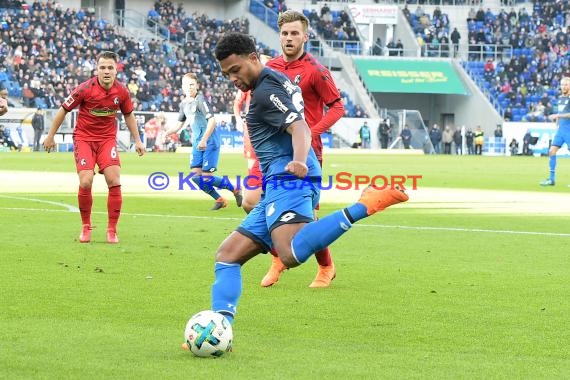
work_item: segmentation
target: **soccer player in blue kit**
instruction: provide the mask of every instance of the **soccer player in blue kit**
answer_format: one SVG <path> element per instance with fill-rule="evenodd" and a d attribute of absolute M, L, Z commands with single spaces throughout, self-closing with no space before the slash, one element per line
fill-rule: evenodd
<path fill-rule="evenodd" d="M 311 145 L 311 132 L 303 117 L 303 100 L 299 87 L 295 85 L 283 74 L 266 67 L 260 62 L 254 42 L 249 35 L 238 33 L 227 33 L 218 42 L 215 49 L 215 55 L 220 64 L 222 71 L 237 88 L 245 92 L 251 90 L 251 101 L 246 120 L 251 142 L 259 161 L 264 178 L 265 188 L 260 202 L 247 216 L 238 228 L 229 235 L 220 245 L 215 256 L 215 280 L 212 287 L 212 300 L 211 309 L 224 315 L 232 323 L 242 290 L 241 266 L 259 253 L 265 253 L 274 247 L 283 263 L 290 268 L 296 267 L 308 260 L 314 253 L 333 242 L 350 229 L 353 223 L 395 204 L 407 201 L 409 197 L 398 188 L 381 190 L 370 186 L 364 190 L 358 202 L 313 222 L 313 211 L 320 198 L 318 182 L 321 178 L 321 168 Z"/>
<path fill-rule="evenodd" d="M 182 86 L 185 96 L 184 100 L 180 105 L 180 109 L 178 121 L 174 129 L 166 130 L 166 136 L 177 132 L 187 123 L 192 127 L 192 157 L 190 165 L 193 175 L 191 179 L 202 190 L 216 200 L 212 210 L 216 210 L 227 207 L 227 201 L 213 188 L 215 187 L 231 191 L 236 199 L 237 206 L 241 208 L 242 198 L 241 190 L 237 189 L 228 181 L 213 175 L 217 168 L 220 152 L 220 136 L 216 128 L 216 121 L 210 105 L 205 98 L 199 91 L 199 84 L 197 76 L 193 73 L 186 73 L 182 79 Z"/>
<path fill-rule="evenodd" d="M 541 186 L 555 186 L 555 173 L 557 162 L 557 152 L 565 142 L 570 150 L 570 77 L 563 77 L 560 82 L 561 94 L 558 99 L 557 112 L 550 115 L 547 117 L 552 121 L 557 122 L 558 126 L 558 130 L 552 142 L 549 152 L 549 178 L 540 183 Z"/>

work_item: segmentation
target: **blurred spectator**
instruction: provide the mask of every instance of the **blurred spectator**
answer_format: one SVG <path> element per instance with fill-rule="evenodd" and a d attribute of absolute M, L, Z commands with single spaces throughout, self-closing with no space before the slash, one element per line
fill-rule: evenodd
<path fill-rule="evenodd" d="M 444 148 L 444 152 L 442 153 L 450 155 L 451 153 L 451 148 L 453 140 L 453 133 L 448 125 L 446 125 L 443 132 L 442 133 L 442 140 Z"/>
<path fill-rule="evenodd" d="M 450 39 L 453 45 L 453 56 L 454 58 L 457 57 L 457 54 L 459 46 L 459 42 L 461 38 L 461 36 L 457 28 L 454 28 L 453 32 L 451 34 Z"/>
<path fill-rule="evenodd" d="M 519 146 L 519 145 L 516 139 L 514 138 L 510 141 L 509 148 L 511 156 L 515 156 L 518 154 Z"/>
<path fill-rule="evenodd" d="M 456 128 L 453 134 L 453 139 L 455 146 L 455 151 L 456 155 L 462 155 L 463 153 L 462 144 L 463 146 L 463 141 L 462 132 L 460 127 Z"/>
<path fill-rule="evenodd" d="M 433 145 L 435 154 L 439 154 L 441 153 L 441 149 L 442 133 L 437 124 L 434 124 L 432 128 L 429 133 L 429 135 L 432 145 Z"/>
<path fill-rule="evenodd" d="M 472 130 L 470 129 L 468 129 L 465 136 L 467 152 L 468 155 L 472 155 L 475 154 L 474 147 L 474 134 Z"/>
<path fill-rule="evenodd" d="M 494 137 L 498 138 L 502 138 L 503 136 L 503 134 L 502 127 L 499 125 L 498 124 L 494 132 Z"/>
<path fill-rule="evenodd" d="M 361 147 L 366 149 L 370 149 L 370 145 L 371 135 L 370 129 L 367 123 L 367 121 L 364 121 L 363 125 L 360 127 L 359 132 L 360 139 L 361 143 Z"/>
<path fill-rule="evenodd" d="M 477 155 L 482 155 L 482 151 L 484 142 L 484 132 L 481 128 L 481 126 L 477 126 L 475 131 L 474 133 L 475 153 Z"/>
<path fill-rule="evenodd" d="M 405 149 L 410 149 L 410 146 L 412 138 L 412 133 L 408 125 L 406 123 L 400 134 L 404 148 Z"/>

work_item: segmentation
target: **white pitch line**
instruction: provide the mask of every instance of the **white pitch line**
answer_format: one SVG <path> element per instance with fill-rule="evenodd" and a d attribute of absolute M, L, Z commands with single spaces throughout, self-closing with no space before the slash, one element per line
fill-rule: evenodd
<path fill-rule="evenodd" d="M 355 226 L 362 227 L 389 228 L 399 229 L 420 230 L 446 231 L 487 233 L 508 234 L 533 235 L 544 236 L 551 236 L 570 237 L 570 233 L 543 232 L 527 231 L 503 230 L 480 229 L 476 228 L 466 228 L 444 227 L 411 226 L 392 225 L 372 224 L 361 224 Z"/>
<path fill-rule="evenodd" d="M 374 224 L 356 224 L 352 227 L 369 228 L 384 228 L 401 229 L 425 231 L 443 231 L 458 232 L 481 233 L 509 234 L 522 235 L 545 236 L 570 237 L 570 233 L 543 232 L 527 231 L 503 230 L 482 229 L 474 228 L 438 227 L 414 226 L 391 225 Z M 207 216 L 185 215 L 152 214 L 142 213 L 120 213 L 124 216 L 150 217 L 155 218 L 177 218 L 200 219 L 209 219 L 233 221 L 240 221 L 244 218 Z M 79 212 L 76 208 L 62 203 L 45 201 L 45 203 L 51 203 L 70 208 L 74 208 L 67 210 L 41 209 L 37 208 L 16 208 L 0 207 L 0 210 L 21 211 L 59 212 Z M 94 211 L 93 214 L 107 214 L 107 212 Z M 26 198 L 15 198 L 18 199 L 28 199 Z"/>
<path fill-rule="evenodd" d="M 50 204 L 62 207 L 67 209 L 67 211 L 72 212 L 79 212 L 79 209 L 76 207 L 68 204 L 57 202 L 38 199 L 33 198 L 21 197 L 10 196 L 4 195 L 0 195 L 1 198 L 15 199 L 19 200 L 23 200 L 41 203 Z"/>

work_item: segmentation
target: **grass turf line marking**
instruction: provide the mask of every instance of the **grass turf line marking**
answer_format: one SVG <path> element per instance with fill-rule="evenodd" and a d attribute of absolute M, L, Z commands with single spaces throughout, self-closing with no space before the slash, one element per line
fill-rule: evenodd
<path fill-rule="evenodd" d="M 441 227 L 413 226 L 373 224 L 356 224 L 352 227 L 365 228 L 386 228 L 426 231 L 445 231 L 456 232 L 510 234 L 517 235 L 551 236 L 562 237 L 570 237 L 570 233 L 544 232 L 527 231 L 499 230 L 471 228 Z M 151 214 L 143 213 L 124 213 L 123 211 L 122 216 L 152 217 L 155 218 L 178 218 L 201 219 L 211 219 L 233 221 L 240 221 L 244 218 L 206 216 L 184 215 Z M 18 208 L 0 207 L 0 210 L 19 211 L 59 212 L 78 212 L 79 210 L 72 206 L 61 203 L 44 201 L 46 203 L 51 203 L 69 208 L 71 210 L 62 210 L 31 208 Z M 93 214 L 107 214 L 107 212 L 94 211 Z M 19 199 L 29 199 L 23 198 L 9 197 Z"/>
<path fill-rule="evenodd" d="M 79 209 L 76 207 L 68 204 L 57 202 L 38 199 L 33 198 L 21 197 L 10 196 L 4 195 L 0 195 L 1 198 L 3 198 L 21 200 L 30 201 L 35 202 L 49 204 L 65 208 L 67 211 L 72 212 L 79 212 Z"/>

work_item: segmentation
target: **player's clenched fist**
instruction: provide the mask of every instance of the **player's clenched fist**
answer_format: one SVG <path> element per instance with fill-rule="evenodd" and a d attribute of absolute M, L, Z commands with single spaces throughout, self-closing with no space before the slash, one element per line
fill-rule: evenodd
<path fill-rule="evenodd" d="M 286 170 L 294 175 L 299 178 L 303 178 L 307 175 L 308 171 L 308 167 L 307 166 L 304 162 L 296 161 L 291 161 L 286 165 L 285 170 Z"/>

